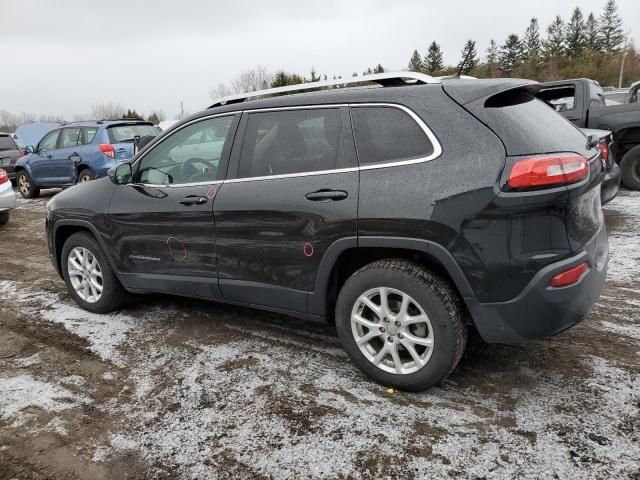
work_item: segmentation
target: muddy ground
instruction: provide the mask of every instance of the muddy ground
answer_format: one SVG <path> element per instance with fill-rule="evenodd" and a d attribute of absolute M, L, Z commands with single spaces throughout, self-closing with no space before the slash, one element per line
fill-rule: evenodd
<path fill-rule="evenodd" d="M 235 307 L 163 296 L 141 296 L 136 304 L 113 315 L 92 315 L 76 308 L 48 260 L 44 235 L 44 208 L 50 192 L 40 199 L 20 202 L 8 225 L 0 228 L 0 479 L 243 478 L 398 478 L 515 478 L 606 479 L 640 478 L 640 195 L 623 192 L 605 211 L 612 246 L 608 283 L 597 306 L 583 323 L 554 339 L 516 346 L 486 345 L 473 340 L 458 368 L 442 386 L 420 394 L 393 393 L 363 377 L 344 356 L 333 328 Z"/>

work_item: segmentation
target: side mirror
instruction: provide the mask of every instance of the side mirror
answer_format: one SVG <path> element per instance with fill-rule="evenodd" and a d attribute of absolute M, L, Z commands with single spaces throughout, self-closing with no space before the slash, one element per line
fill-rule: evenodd
<path fill-rule="evenodd" d="M 127 163 L 123 163 L 109 169 L 107 173 L 108 176 L 114 184 L 119 185 L 123 185 L 131 182 L 132 176 L 132 171 L 131 164 Z"/>
<path fill-rule="evenodd" d="M 35 151 L 35 149 L 33 145 L 28 145 L 26 148 L 27 153 L 34 153 Z"/>

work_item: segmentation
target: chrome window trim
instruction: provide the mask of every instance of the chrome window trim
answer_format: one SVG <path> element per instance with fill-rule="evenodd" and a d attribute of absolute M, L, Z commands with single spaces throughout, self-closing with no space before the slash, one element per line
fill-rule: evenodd
<path fill-rule="evenodd" d="M 326 175 L 337 173 L 342 173 L 377 169 L 416 164 L 430 161 L 439 157 L 442 153 L 442 147 L 436 136 L 421 118 L 411 109 L 401 104 L 382 102 L 362 103 L 319 104 L 237 110 L 200 117 L 184 124 L 172 131 L 149 150 L 143 153 L 140 157 L 135 159 L 132 165 L 140 161 L 160 144 L 182 129 L 195 123 L 223 116 L 233 116 L 238 114 L 293 110 L 328 109 L 344 107 L 354 108 L 363 107 L 376 107 L 397 108 L 408 114 L 419 126 L 433 145 L 433 152 L 428 156 L 368 165 L 361 165 L 354 167 L 286 174 L 227 179 L 205 182 L 200 182 L 185 184 L 150 184 L 136 183 L 127 185 L 144 186 L 159 188 L 171 187 L 171 188 L 229 183 L 239 183 L 251 181 L 260 181 L 272 179 L 279 179 Z"/>

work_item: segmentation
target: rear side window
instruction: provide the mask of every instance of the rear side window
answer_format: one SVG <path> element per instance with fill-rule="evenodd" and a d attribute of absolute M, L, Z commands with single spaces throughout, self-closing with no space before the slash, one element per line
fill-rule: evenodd
<path fill-rule="evenodd" d="M 14 141 L 10 136 L 0 136 L 0 151 L 5 150 L 16 150 L 17 146 Z"/>
<path fill-rule="evenodd" d="M 136 136 L 142 137 L 145 136 L 157 136 L 157 133 L 155 129 L 152 125 L 140 124 L 131 124 L 129 125 L 118 125 L 107 128 L 110 143 L 133 142 Z"/>
<path fill-rule="evenodd" d="M 389 107 L 368 107 L 353 107 L 351 112 L 357 150 L 360 164 L 365 165 L 413 159 L 430 156 L 434 151 L 434 147 L 424 131 L 408 113 L 397 108 Z"/>
<path fill-rule="evenodd" d="M 241 149 L 241 155 L 238 178 L 255 177 L 330 170 L 342 167 L 341 134 L 342 125 L 340 110 L 335 108 L 304 110 L 287 110 L 249 114 Z"/>
<path fill-rule="evenodd" d="M 85 128 L 83 129 L 84 133 L 82 140 L 82 144 L 85 145 L 90 144 L 93 140 L 94 139 L 98 129 L 95 127 L 91 127 L 89 128 Z"/>
<path fill-rule="evenodd" d="M 64 128 L 61 139 L 61 144 L 60 148 L 66 148 L 76 146 L 79 144 L 80 132 L 81 132 L 80 128 Z"/>
<path fill-rule="evenodd" d="M 474 113 L 496 133 L 503 142 L 509 155 L 522 155 L 553 152 L 572 151 L 579 153 L 586 153 L 586 139 L 579 129 L 543 102 L 524 90 L 515 89 L 494 96 L 485 101 L 484 108 L 474 109 Z"/>

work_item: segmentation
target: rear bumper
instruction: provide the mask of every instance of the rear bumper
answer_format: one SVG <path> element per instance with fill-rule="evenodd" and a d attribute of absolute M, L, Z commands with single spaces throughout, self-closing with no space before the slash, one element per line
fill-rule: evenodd
<path fill-rule="evenodd" d="M 0 211 L 6 211 L 15 208 L 17 204 L 17 198 L 12 185 L 10 181 L 0 185 Z"/>
<path fill-rule="evenodd" d="M 619 165 L 614 162 L 613 161 L 611 166 L 607 172 L 601 187 L 601 203 L 604 204 L 609 202 L 617 196 L 619 189 L 621 178 L 621 171 Z"/>
<path fill-rule="evenodd" d="M 550 265 L 541 270 L 518 296 L 508 301 L 492 303 L 481 303 L 467 300 L 475 325 L 484 340 L 491 343 L 516 343 L 553 336 L 575 325 L 585 318 L 597 300 L 605 284 L 608 259 L 608 240 L 604 224 L 597 234 L 581 253 L 571 258 Z M 587 261 L 590 269 L 578 283 L 567 287 L 555 288 L 549 286 L 552 277 L 558 272 Z"/>

